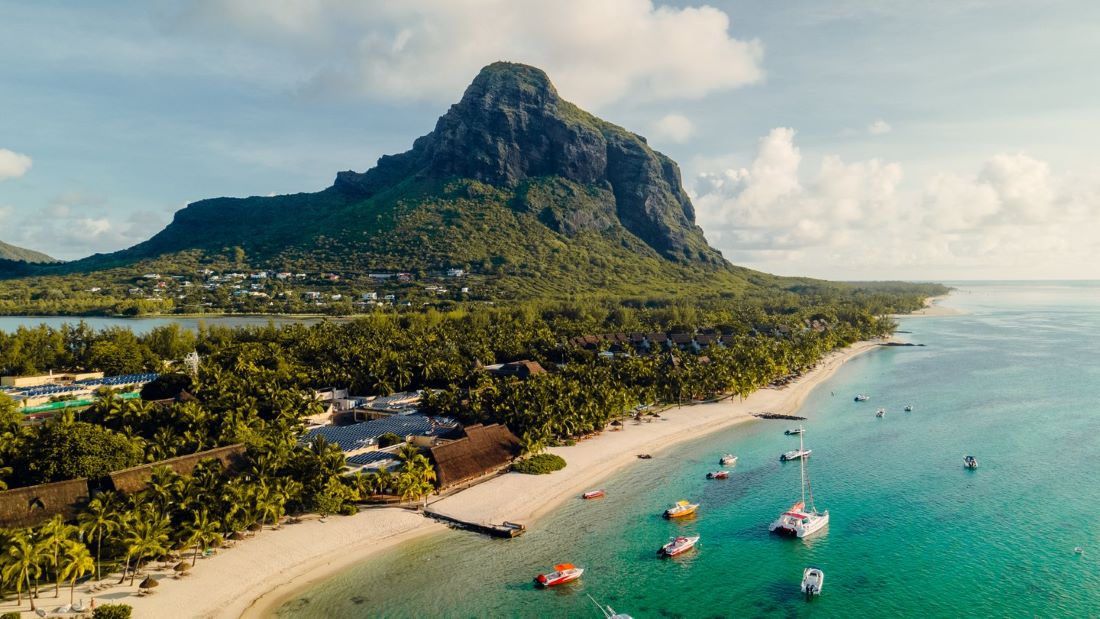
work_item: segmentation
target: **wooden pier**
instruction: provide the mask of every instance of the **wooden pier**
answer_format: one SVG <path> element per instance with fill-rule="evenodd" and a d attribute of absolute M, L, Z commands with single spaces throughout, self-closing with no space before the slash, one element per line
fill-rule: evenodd
<path fill-rule="evenodd" d="M 515 538 L 525 533 L 526 529 L 524 525 L 506 521 L 499 525 L 467 522 L 453 517 L 430 511 L 424 511 L 425 516 L 447 524 L 455 528 L 468 530 L 498 538 Z"/>

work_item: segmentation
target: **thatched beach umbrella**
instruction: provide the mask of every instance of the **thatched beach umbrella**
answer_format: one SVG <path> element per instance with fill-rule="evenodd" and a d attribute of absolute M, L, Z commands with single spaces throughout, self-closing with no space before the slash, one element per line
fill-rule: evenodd
<path fill-rule="evenodd" d="M 262 530 L 262 526 L 261 524 L 257 522 L 258 523 L 253 523 L 248 526 L 247 530 L 251 532 L 257 532 Z"/>
<path fill-rule="evenodd" d="M 185 561 L 181 561 L 175 565 L 173 569 L 176 573 L 181 574 L 191 569 L 190 564 Z"/>
<path fill-rule="evenodd" d="M 236 541 L 244 540 L 244 535 L 237 531 L 235 531 L 229 535 L 228 539 Z"/>
<path fill-rule="evenodd" d="M 139 585 L 139 588 L 147 592 L 151 589 L 155 587 L 159 586 L 159 582 L 151 576 L 147 576 Z"/>

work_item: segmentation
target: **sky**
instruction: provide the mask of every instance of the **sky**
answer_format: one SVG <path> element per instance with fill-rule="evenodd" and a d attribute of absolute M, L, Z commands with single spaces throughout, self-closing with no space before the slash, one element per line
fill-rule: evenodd
<path fill-rule="evenodd" d="M 648 138 L 651 145 L 677 160 L 707 239 L 734 263 L 774 273 L 837 279 L 1100 279 L 1100 81 L 1095 78 L 1100 49 L 1100 3 L 1083 0 L 832 0 L 718 0 L 664 3 L 641 0 L 404 0 L 352 0 L 69 2 L 0 2 L 0 240 L 70 259 L 131 246 L 157 232 L 187 203 L 204 198 L 317 191 L 331 185 L 337 170 L 366 170 L 383 154 L 406 151 L 415 138 L 428 132 L 483 65 L 500 59 L 545 68 L 563 97 Z"/>

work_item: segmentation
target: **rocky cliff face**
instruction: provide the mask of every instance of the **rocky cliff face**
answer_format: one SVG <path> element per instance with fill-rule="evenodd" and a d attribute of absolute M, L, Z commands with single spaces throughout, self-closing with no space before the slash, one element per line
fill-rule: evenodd
<path fill-rule="evenodd" d="M 376 167 L 364 173 L 340 172 L 334 188 L 350 197 L 367 198 L 412 175 L 437 179 L 468 178 L 496 186 L 521 189 L 518 208 L 531 208 L 522 198 L 524 184 L 551 181 L 575 186 L 573 193 L 587 194 L 583 200 L 568 201 L 542 213 L 543 220 L 563 233 L 575 233 L 606 228 L 612 217 L 666 258 L 684 262 L 724 263 L 719 253 L 708 245 L 695 221 L 694 208 L 682 188 L 678 166 L 669 158 L 651 149 L 642 137 L 597 118 L 561 98 L 543 70 L 524 65 L 500 62 L 485 67 L 465 92 L 461 100 L 439 119 L 433 132 L 416 140 L 411 150 L 398 155 L 381 157 Z"/>

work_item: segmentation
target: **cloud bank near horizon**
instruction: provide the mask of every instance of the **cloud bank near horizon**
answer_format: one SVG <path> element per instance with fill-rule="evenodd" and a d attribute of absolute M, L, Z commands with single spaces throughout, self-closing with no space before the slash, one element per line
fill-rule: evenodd
<path fill-rule="evenodd" d="M 1089 269 L 1100 252 L 1100 183 L 1070 175 L 1054 175 L 1047 163 L 1023 153 L 999 153 L 982 162 L 975 174 L 941 172 L 917 181 L 917 191 L 902 191 L 903 167 L 877 158 L 847 163 L 835 155 L 824 155 L 816 172 L 805 174 L 793 129 L 780 126 L 761 139 L 751 165 L 698 173 L 691 189 L 700 222 L 711 241 L 734 262 L 785 274 L 806 274 L 806 265 L 819 265 L 810 274 L 820 276 L 841 267 L 870 277 L 890 265 L 903 277 L 919 277 L 921 273 L 967 269 L 979 274 L 984 269 L 1025 278 L 1044 273 L 1059 273 L 1068 278 L 1089 276 L 1087 271 L 1066 270 L 1065 264 Z"/>

